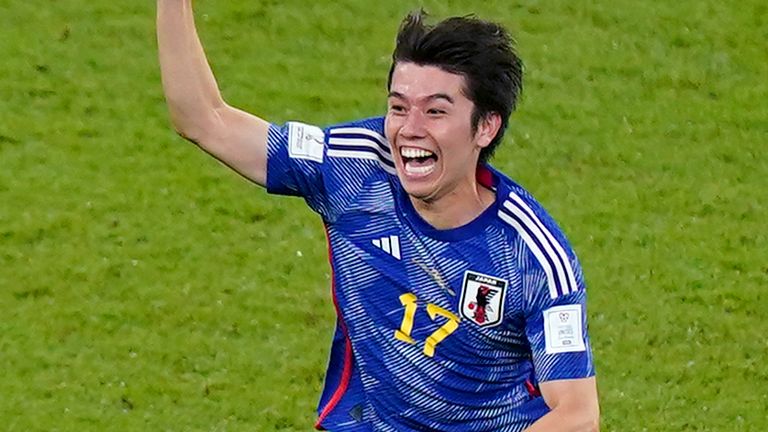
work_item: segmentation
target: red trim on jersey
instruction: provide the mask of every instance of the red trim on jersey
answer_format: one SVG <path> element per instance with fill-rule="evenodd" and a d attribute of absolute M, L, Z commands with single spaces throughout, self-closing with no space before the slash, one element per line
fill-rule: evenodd
<path fill-rule="evenodd" d="M 488 189 L 493 189 L 494 185 L 494 181 L 492 172 L 488 168 L 483 165 L 478 165 L 476 173 L 476 179 L 480 185 Z"/>
<path fill-rule="evenodd" d="M 541 393 L 539 389 L 534 385 L 530 379 L 526 379 L 525 384 L 526 388 L 530 395 L 530 396 L 535 397 L 541 396 Z"/>
<path fill-rule="evenodd" d="M 341 329 L 345 336 L 345 342 L 344 363 L 341 380 L 338 387 L 329 401 L 323 409 L 317 419 L 314 426 L 315 430 L 323 430 L 321 424 L 325 419 L 334 409 L 346 392 L 352 373 L 352 364 L 353 362 L 351 342 L 349 338 L 345 324 L 341 315 L 337 300 L 336 293 L 335 279 L 332 258 L 332 253 L 329 234 L 326 226 L 326 236 L 328 247 L 328 254 L 331 273 L 331 284 L 332 298 Z"/>

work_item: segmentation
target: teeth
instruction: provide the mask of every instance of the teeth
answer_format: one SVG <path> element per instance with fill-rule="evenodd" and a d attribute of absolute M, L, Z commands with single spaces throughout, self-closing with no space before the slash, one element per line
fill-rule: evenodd
<path fill-rule="evenodd" d="M 408 158 L 417 158 L 426 157 L 434 155 L 434 153 L 423 149 L 414 148 L 410 147 L 404 147 L 400 149 L 401 156 Z"/>
<path fill-rule="evenodd" d="M 430 165 L 420 166 L 413 166 L 410 164 L 406 164 L 405 167 L 406 172 L 410 174 L 425 174 L 429 173 L 433 170 L 435 166 L 434 164 Z"/>

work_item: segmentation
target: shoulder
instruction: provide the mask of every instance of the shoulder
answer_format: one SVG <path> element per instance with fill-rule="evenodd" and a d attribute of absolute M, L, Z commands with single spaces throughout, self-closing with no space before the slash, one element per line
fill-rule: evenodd
<path fill-rule="evenodd" d="M 391 185 L 396 181 L 396 172 L 389 144 L 384 135 L 384 117 L 373 117 L 326 127 L 324 131 L 325 149 L 324 182 L 329 201 L 333 208 L 329 222 L 336 220 L 343 214 L 354 213 L 362 209 L 369 210 L 383 206 L 392 207 L 392 196 Z"/>
<path fill-rule="evenodd" d="M 389 143 L 384 135 L 384 117 L 374 117 L 331 126 L 325 129 L 327 147 L 326 154 L 328 158 L 378 162 L 372 166 L 381 169 L 390 174 L 394 174 L 394 164 Z"/>
<path fill-rule="evenodd" d="M 541 230 L 547 238 L 551 237 L 564 247 L 570 250 L 570 245 L 563 231 L 554 219 L 541 203 L 533 197 L 531 193 L 518 183 L 494 169 L 490 168 L 498 179 L 497 191 L 500 195 L 499 200 L 499 217 L 518 231 L 522 228 L 524 232 L 533 233 Z M 511 218 L 516 224 L 509 223 Z"/>
<path fill-rule="evenodd" d="M 384 117 L 372 117 L 364 119 L 323 127 L 295 121 L 289 121 L 282 125 L 270 124 L 268 136 L 268 155 L 270 159 L 286 159 L 286 163 L 291 161 L 300 163 L 315 162 L 320 171 L 334 169 L 338 165 L 360 165 L 359 170 L 368 172 L 383 171 L 389 174 L 396 174 L 389 144 L 384 135 Z"/>
<path fill-rule="evenodd" d="M 326 131 L 330 133 L 341 134 L 347 133 L 352 134 L 358 133 L 363 134 L 370 134 L 370 136 L 377 136 L 382 140 L 387 141 L 384 137 L 384 117 L 380 116 L 375 116 L 331 125 L 326 127 Z"/>
<path fill-rule="evenodd" d="M 497 215 L 502 226 L 528 254 L 534 267 L 542 271 L 546 277 L 550 295 L 553 298 L 579 290 L 581 285 L 580 272 L 575 254 L 563 231 L 542 205 L 523 187 L 508 177 L 491 168 L 498 179 L 497 192 L 499 194 Z"/>
<path fill-rule="evenodd" d="M 379 194 L 396 179 L 396 175 L 389 145 L 384 135 L 384 119 L 380 116 L 323 127 L 297 122 L 288 122 L 282 125 L 271 125 L 269 132 L 267 186 L 270 193 L 303 196 L 311 207 L 329 221 L 334 221 L 342 214 L 355 208 L 360 200 L 370 193 Z"/>

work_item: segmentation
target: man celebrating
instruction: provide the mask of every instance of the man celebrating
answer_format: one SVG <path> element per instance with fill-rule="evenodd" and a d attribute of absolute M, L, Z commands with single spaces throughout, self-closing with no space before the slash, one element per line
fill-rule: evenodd
<path fill-rule="evenodd" d="M 577 260 L 566 239 L 549 215 L 524 189 L 486 163 L 501 140 L 522 87 L 522 67 L 506 31 L 498 25 L 472 18 L 452 18 L 427 26 L 421 12 L 406 17 L 399 31 L 389 76 L 386 116 L 321 128 L 293 121 L 279 127 L 228 105 L 222 99 L 195 30 L 191 0 L 158 0 L 158 34 L 163 86 L 176 131 L 241 174 L 275 194 L 301 196 L 324 220 L 330 245 L 337 324 L 316 429 L 335 431 L 597 431 L 599 412 L 592 356 L 587 333 L 584 280 Z"/>

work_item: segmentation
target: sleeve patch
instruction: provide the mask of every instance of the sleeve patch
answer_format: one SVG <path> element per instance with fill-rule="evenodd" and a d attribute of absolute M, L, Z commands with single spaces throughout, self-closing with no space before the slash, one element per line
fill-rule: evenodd
<path fill-rule="evenodd" d="M 550 308 L 543 312 L 544 318 L 544 328 L 546 348 L 546 353 L 551 354 L 586 351 L 586 348 L 583 337 L 582 324 L 582 310 L 581 305 L 564 305 Z"/>
<path fill-rule="evenodd" d="M 288 144 L 289 154 L 289 158 L 311 160 L 319 163 L 323 162 L 325 135 L 322 129 L 318 127 L 296 122 L 289 122 Z"/>

